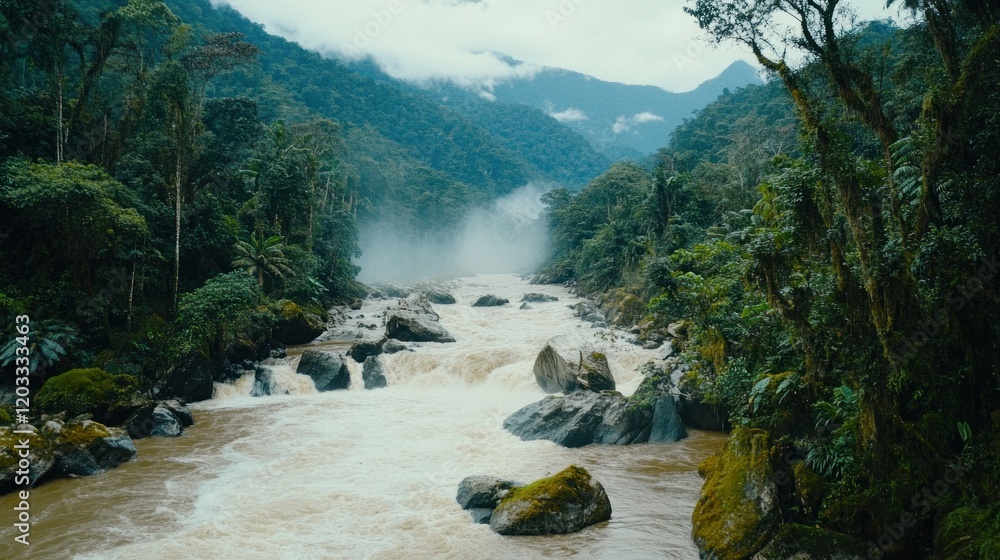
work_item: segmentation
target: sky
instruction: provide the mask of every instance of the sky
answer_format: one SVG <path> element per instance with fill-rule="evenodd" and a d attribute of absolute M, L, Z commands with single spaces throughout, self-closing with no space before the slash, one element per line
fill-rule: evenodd
<path fill-rule="evenodd" d="M 532 76 L 545 66 L 563 68 L 613 82 L 658 86 L 673 92 L 688 91 L 718 74 L 738 58 L 755 64 L 752 56 L 738 48 L 712 45 L 707 41 L 692 17 L 683 12 L 686 0 L 212 0 L 216 4 L 228 4 L 272 32 L 318 52 L 356 59 L 371 55 L 389 75 L 410 81 L 447 80 L 488 93 L 495 83 Z M 896 10 L 883 10 L 884 0 L 850 0 L 863 19 L 898 17 Z M 524 63 L 512 65 L 498 53 Z"/>

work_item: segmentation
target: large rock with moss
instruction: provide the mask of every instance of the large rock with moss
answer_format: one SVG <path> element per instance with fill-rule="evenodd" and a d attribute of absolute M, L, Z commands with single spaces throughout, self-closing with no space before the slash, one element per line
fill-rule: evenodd
<path fill-rule="evenodd" d="M 611 519 L 612 507 L 604 488 L 583 468 L 571 466 L 554 476 L 540 480 L 522 488 L 514 489 L 494 510 L 490 520 L 490 529 L 502 535 L 537 535 L 574 533 L 587 527 Z"/>
<path fill-rule="evenodd" d="M 43 427 L 43 432 L 47 432 L 55 450 L 56 460 L 55 471 L 62 476 L 90 476 L 121 465 L 134 459 L 137 453 L 132 440 L 123 429 L 107 427 L 99 423 L 87 420 L 62 423 L 54 421 L 47 422 Z"/>
<path fill-rule="evenodd" d="M 569 393 L 578 389 L 583 389 L 597 392 L 616 389 L 616 385 L 606 355 L 591 348 L 573 348 L 560 340 L 554 339 L 547 344 L 536 358 L 533 369 L 536 381 L 545 393 Z"/>
<path fill-rule="evenodd" d="M 9 493 L 23 487 L 25 482 L 32 487 L 45 479 L 53 472 L 56 462 L 56 456 L 51 442 L 36 428 L 29 426 L 18 427 L 19 431 L 31 431 L 31 434 L 14 434 L 12 427 L 2 426 L 0 430 L 0 495 Z M 21 457 L 20 452 L 28 452 L 28 457 Z"/>
<path fill-rule="evenodd" d="M 339 354 L 314 350 L 307 350 L 303 354 L 297 367 L 297 373 L 309 376 L 313 379 L 316 389 L 321 392 L 349 389 L 350 383 L 350 374 L 345 356 Z"/>
<path fill-rule="evenodd" d="M 15 434 L 11 428 L 0 426 L 0 494 L 9 493 L 27 485 L 33 487 L 53 477 L 80 476 L 90 476 L 121 465 L 134 459 L 136 455 L 136 449 L 125 430 L 108 427 L 96 422 L 82 418 L 66 422 L 64 413 L 53 417 L 45 416 L 39 424 L 40 428 L 32 426 L 21 426 L 18 430 L 31 432 L 27 434 Z M 23 449 L 31 450 L 27 458 L 19 457 Z"/>
<path fill-rule="evenodd" d="M 824 529 L 791 523 L 782 526 L 775 538 L 751 558 L 753 560 L 868 560 L 868 551 L 863 543 L 845 535 Z"/>
<path fill-rule="evenodd" d="M 277 323 L 272 332 L 273 337 L 286 345 L 297 345 L 306 344 L 314 340 L 324 332 L 326 325 L 326 320 L 321 311 L 307 309 L 289 300 L 281 300 L 271 306 L 272 311 L 277 318 Z"/>
<path fill-rule="evenodd" d="M 625 327 L 639 323 L 646 311 L 646 303 L 636 296 L 621 289 L 616 289 L 601 295 L 596 302 L 609 323 L 613 325 Z"/>
<path fill-rule="evenodd" d="M 149 402 L 138 393 L 138 383 L 135 377 L 128 375 L 114 375 L 95 368 L 73 370 L 48 379 L 39 392 L 36 401 L 41 411 L 47 414 L 66 413 L 69 418 L 84 414 L 91 414 L 96 421 L 107 424 L 121 424 L 134 412 Z"/>
<path fill-rule="evenodd" d="M 732 433 L 721 454 L 708 459 L 699 466 L 699 472 L 705 479 L 692 519 L 694 540 L 704 557 L 726 560 L 746 560 L 763 549 L 777 534 L 781 524 L 781 513 L 773 463 L 773 451 L 767 432 L 757 429 L 740 429 Z"/>

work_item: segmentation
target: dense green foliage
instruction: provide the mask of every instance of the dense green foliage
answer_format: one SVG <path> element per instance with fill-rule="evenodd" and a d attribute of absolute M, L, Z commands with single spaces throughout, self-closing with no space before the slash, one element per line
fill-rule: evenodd
<path fill-rule="evenodd" d="M 836 2 L 721 3 L 696 1 L 690 11 L 711 36 L 748 45 L 775 80 L 725 95 L 680 128 L 652 174 L 618 166 L 576 195 L 556 191 L 547 199 L 558 250 L 547 271 L 553 279 L 574 281 L 585 294 L 623 288 L 647 300 L 646 329 L 686 321 L 684 357 L 692 366 L 681 386 L 694 399 L 722 404 L 735 425 L 765 431 L 777 469 L 790 470 L 826 489 L 808 506 L 788 488 L 779 488 L 784 521 L 825 528 L 875 542 L 891 558 L 928 558 L 941 530 L 961 558 L 991 558 L 972 525 L 992 531 L 1000 484 L 1000 363 L 996 349 L 1000 308 L 995 282 L 1000 236 L 995 210 L 1000 204 L 995 152 L 1000 133 L 996 118 L 1000 77 L 995 63 L 1000 52 L 1000 10 L 992 3 L 906 1 L 919 20 L 905 30 L 877 22 L 847 32 Z M 807 57 L 797 68 L 785 63 L 782 48 L 768 52 L 776 30 Z M 961 504 L 983 519 L 963 528 L 942 524 L 942 518 Z M 883 535 L 905 513 L 913 514 L 913 524 L 903 537 Z M 805 24 L 784 30 L 779 10 L 801 15 Z M 963 464 L 962 477 L 941 495 L 940 481 Z M 934 500 L 911 501 L 931 487 Z"/>
<path fill-rule="evenodd" d="M 82 414 L 91 414 L 96 421 L 107 424 L 122 422 L 132 411 L 143 403 L 134 399 L 138 386 L 136 379 L 128 375 L 113 375 L 99 369 L 76 369 L 51 378 L 37 395 L 39 409 L 48 413 L 66 412 L 69 418 Z"/>
<path fill-rule="evenodd" d="M 355 297 L 357 175 L 343 157 L 348 153 L 338 124 L 303 111 L 289 124 L 282 120 L 263 121 L 257 100 L 246 95 L 220 96 L 216 86 L 228 75 L 258 67 L 259 48 L 231 29 L 212 30 L 189 25 L 166 4 L 151 0 L 122 2 L 0 2 L 0 20 L 9 40 L 0 45 L 0 295 L 0 312 L 5 325 L 18 313 L 32 316 L 32 374 L 43 377 L 74 367 L 100 366 L 112 372 L 138 375 L 145 389 L 174 361 L 197 351 L 221 368 L 229 346 L 242 337 L 269 338 L 268 326 L 279 319 L 264 299 L 290 299 L 321 309 L 332 302 Z M 10 374 L 10 347 L 0 350 L 0 362 Z"/>

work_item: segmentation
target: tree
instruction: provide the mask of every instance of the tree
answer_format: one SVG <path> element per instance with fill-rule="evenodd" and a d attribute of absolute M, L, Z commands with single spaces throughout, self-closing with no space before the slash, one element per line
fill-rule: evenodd
<path fill-rule="evenodd" d="M 290 261 L 285 256 L 283 238 L 277 235 L 265 238 L 262 231 L 251 237 L 250 242 L 238 241 L 235 248 L 237 258 L 233 261 L 232 267 L 246 271 L 248 275 L 256 278 L 260 289 L 265 292 L 265 279 L 273 285 L 277 281 L 295 275 L 294 271 L 289 267 Z"/>

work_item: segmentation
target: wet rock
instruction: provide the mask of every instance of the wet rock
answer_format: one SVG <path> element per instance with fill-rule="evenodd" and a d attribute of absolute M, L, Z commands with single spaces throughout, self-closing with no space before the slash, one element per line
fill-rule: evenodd
<path fill-rule="evenodd" d="M 591 477 L 590 473 L 581 467 L 571 466 L 552 477 L 543 479 L 514 491 L 500 503 L 491 516 L 490 528 L 501 535 L 536 535 L 573 533 L 591 525 L 609 520 L 612 514 L 612 507 L 603 486 Z"/>
<path fill-rule="evenodd" d="M 448 305 L 457 303 L 456 298 L 441 284 L 434 282 L 420 282 L 416 287 L 418 292 L 426 297 L 431 303 Z"/>
<path fill-rule="evenodd" d="M 692 519 L 694 540 L 704 557 L 727 558 L 749 558 L 764 548 L 778 533 L 781 523 L 781 511 L 771 453 L 771 445 L 767 432 L 757 429 L 740 429 L 731 435 L 721 455 L 710 457 L 699 466 L 699 472 L 705 479 Z"/>
<path fill-rule="evenodd" d="M 579 388 L 595 391 L 614 390 L 616 385 L 605 355 L 588 348 L 581 349 L 571 348 L 551 340 L 537 357 L 533 369 L 536 381 L 546 393 L 569 393 Z"/>
<path fill-rule="evenodd" d="M 168 400 L 160 403 L 160 405 L 170 410 L 178 419 L 183 427 L 188 427 L 194 425 L 194 418 L 190 409 L 178 401 L 174 400 Z"/>
<path fill-rule="evenodd" d="M 601 313 L 591 302 L 583 301 L 569 307 L 574 310 L 575 315 L 579 317 L 582 321 L 594 324 L 600 324 L 603 326 L 607 326 L 606 318 Z"/>
<path fill-rule="evenodd" d="M 694 396 L 682 397 L 680 412 L 683 420 L 686 425 L 699 430 L 722 432 L 728 432 L 732 429 L 728 419 L 728 412 L 720 405 L 705 402 Z"/>
<path fill-rule="evenodd" d="M 521 301 L 528 303 L 543 303 L 559 301 L 558 297 L 543 294 L 535 293 L 529 293 L 524 295 Z"/>
<path fill-rule="evenodd" d="M 531 305 L 532 304 L 527 303 L 522 303 L 522 305 L 518 308 L 521 310 L 530 310 L 535 308 Z"/>
<path fill-rule="evenodd" d="M 439 317 L 433 310 L 429 300 L 422 295 L 411 297 L 399 301 L 396 307 L 389 310 L 386 325 L 386 338 L 406 342 L 455 342 L 454 338 L 438 323 Z"/>
<path fill-rule="evenodd" d="M 468 511 L 471 515 L 473 523 L 478 524 L 489 524 L 493 513 L 493 508 L 475 508 Z"/>
<path fill-rule="evenodd" d="M 251 394 L 252 397 L 263 397 L 277 395 L 290 395 L 288 388 L 282 388 L 275 382 L 273 369 L 264 365 L 258 365 L 255 369 L 255 382 Z"/>
<path fill-rule="evenodd" d="M 131 438 L 136 439 L 151 437 L 179 437 L 183 432 L 184 424 L 181 418 L 168 405 L 158 403 L 144 407 L 132 415 L 125 424 L 125 429 Z"/>
<path fill-rule="evenodd" d="M 411 288 L 398 283 L 382 281 L 374 284 L 370 287 L 374 288 L 380 297 L 397 298 L 407 298 L 413 291 Z"/>
<path fill-rule="evenodd" d="M 339 354 L 314 350 L 307 350 L 303 354 L 297 368 L 297 373 L 307 375 L 312 378 L 318 391 L 323 392 L 348 389 L 350 382 L 350 373 L 346 363 L 346 358 Z"/>
<path fill-rule="evenodd" d="M 221 368 L 206 358 L 197 353 L 189 356 L 168 370 L 164 381 L 159 387 L 157 391 L 159 398 L 177 398 L 188 403 L 198 402 L 211 399 L 214 391 L 214 375 L 221 372 Z"/>
<path fill-rule="evenodd" d="M 614 394 L 600 394 L 587 391 L 576 391 L 564 397 L 550 396 L 538 402 L 530 404 L 513 414 L 504 421 L 503 427 L 525 441 L 544 439 L 572 448 L 585 446 L 594 443 L 595 434 L 604 420 L 604 413 L 613 402 L 624 397 Z"/>
<path fill-rule="evenodd" d="M 458 486 L 456 500 L 463 509 L 487 508 L 491 510 L 497 506 L 503 498 L 509 494 L 510 490 L 517 486 L 515 482 L 491 476 L 469 476 L 462 480 Z"/>
<path fill-rule="evenodd" d="M 621 398 L 612 398 L 604 412 L 601 423 L 595 430 L 592 443 L 608 445 L 627 445 L 648 442 L 651 426 L 652 412 L 646 408 L 638 407 L 631 404 L 628 398 L 617 396 Z"/>
<path fill-rule="evenodd" d="M 506 305 L 510 303 L 508 299 L 500 298 L 492 294 L 488 294 L 479 298 L 473 305 L 473 307 L 498 307 Z"/>
<path fill-rule="evenodd" d="M 369 356 L 364 362 L 362 375 L 365 389 L 372 389 L 385 388 L 387 384 L 384 367 L 378 356 Z"/>
<path fill-rule="evenodd" d="M 56 459 L 54 471 L 63 476 L 90 476 L 121 465 L 135 458 L 136 450 L 131 439 L 123 429 L 107 427 L 99 423 L 88 420 L 73 422 L 64 424 L 58 431 L 51 434 Z"/>
<path fill-rule="evenodd" d="M 30 434 L 13 434 L 13 427 L 0 427 L 0 495 L 12 492 L 23 487 L 22 480 L 18 480 L 24 475 L 23 467 L 27 466 L 28 472 L 27 476 L 32 487 L 43 481 L 54 472 L 56 461 L 55 453 L 50 441 L 51 436 L 46 437 L 36 428 L 32 426 L 19 426 L 18 431 L 30 431 Z M 29 454 L 27 459 L 19 457 L 20 445 L 27 439 Z M 57 425 L 61 429 L 61 422 Z"/>
<path fill-rule="evenodd" d="M 687 433 L 680 415 L 676 397 L 669 394 L 662 394 L 656 399 L 648 442 L 653 443 L 667 443 L 679 441 L 687 437 Z"/>
<path fill-rule="evenodd" d="M 376 356 L 383 353 L 383 345 L 386 339 L 375 341 L 363 341 L 355 343 L 348 351 L 349 356 L 358 363 L 364 363 L 367 358 L 371 356 Z"/>
<path fill-rule="evenodd" d="M 610 324 L 622 327 L 634 325 L 641 320 L 646 311 L 646 303 L 636 296 L 621 289 L 617 289 L 603 294 L 598 298 L 596 303 L 600 306 L 603 315 Z"/>
<path fill-rule="evenodd" d="M 395 354 L 400 352 L 407 351 L 408 349 L 407 345 L 397 340 L 393 339 L 389 339 L 383 344 L 382 349 L 383 353 L 387 355 Z"/>

